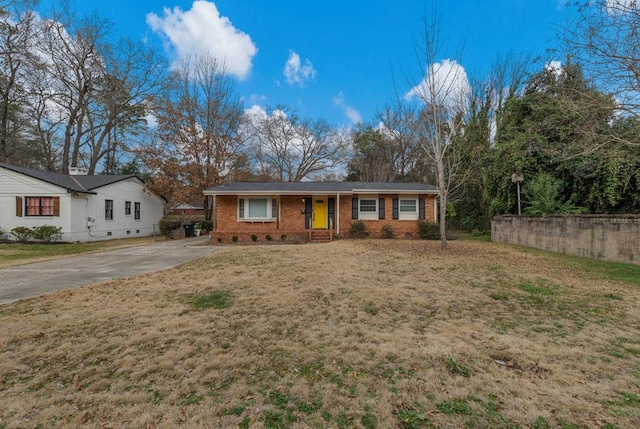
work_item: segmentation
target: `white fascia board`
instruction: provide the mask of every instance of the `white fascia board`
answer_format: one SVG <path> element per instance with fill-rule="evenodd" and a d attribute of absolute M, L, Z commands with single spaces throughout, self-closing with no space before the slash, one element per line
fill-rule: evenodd
<path fill-rule="evenodd" d="M 426 194 L 439 195 L 439 191 L 435 190 L 419 190 L 413 189 L 409 190 L 397 189 L 354 189 L 351 193 L 364 194 L 387 194 L 385 195 L 394 194 L 411 195 Z"/>

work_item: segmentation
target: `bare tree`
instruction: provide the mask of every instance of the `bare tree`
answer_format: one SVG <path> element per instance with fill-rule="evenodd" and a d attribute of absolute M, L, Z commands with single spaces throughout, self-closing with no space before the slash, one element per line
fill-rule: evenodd
<path fill-rule="evenodd" d="M 588 78 L 597 85 L 600 90 L 615 95 L 615 114 L 632 116 L 640 120 L 640 10 L 637 1 L 617 0 L 580 1 L 577 5 L 577 18 L 562 28 L 561 32 L 570 60 L 580 63 Z M 608 142 L 627 144 L 639 144 L 637 132 L 625 137 L 611 133 L 607 138 Z M 582 101 L 606 109 L 611 109 L 612 105 L 605 100 L 590 100 L 584 96 Z"/>
<path fill-rule="evenodd" d="M 234 161 L 241 144 L 239 129 L 243 114 L 242 106 L 235 93 L 235 81 L 226 71 L 225 67 L 217 62 L 211 54 L 185 59 L 173 73 L 173 86 L 163 99 L 159 100 L 157 105 L 158 139 L 153 146 L 147 147 L 140 151 L 141 158 L 154 175 L 154 185 L 157 191 L 175 201 L 182 200 L 195 201 L 203 197 L 202 190 L 222 183 L 223 178 L 221 172 Z M 204 203 L 206 219 L 212 218 L 205 198 Z"/>
<path fill-rule="evenodd" d="M 394 152 L 393 159 L 393 163 L 395 167 L 395 175 L 394 179 L 400 181 L 427 181 L 432 180 L 427 170 L 430 170 L 422 160 L 422 151 L 417 138 L 415 123 L 415 115 L 416 111 L 415 106 L 411 106 L 399 99 L 399 101 L 393 108 L 389 107 L 385 108 L 383 112 L 379 113 L 377 116 L 383 126 L 382 133 L 388 141 Z"/>
<path fill-rule="evenodd" d="M 254 154 L 259 174 L 268 175 L 277 180 L 286 181 L 299 181 L 318 173 L 330 171 L 345 162 L 345 153 L 347 145 L 345 136 L 333 127 L 325 120 L 300 119 L 297 115 L 287 112 L 285 108 L 275 109 L 251 114 L 248 118 L 252 130 L 251 135 L 251 149 Z"/>
<path fill-rule="evenodd" d="M 105 172 L 114 172 L 119 154 L 128 149 L 126 139 L 146 128 L 145 118 L 152 100 L 166 82 L 166 63 L 151 49 L 144 44 L 125 39 L 114 41 L 110 38 L 111 23 L 96 15 L 79 17 L 61 1 L 59 11 L 53 10 L 52 17 L 38 22 L 39 30 L 33 44 L 38 63 L 30 69 L 28 82 L 30 115 L 35 119 L 39 143 L 45 164 L 48 168 L 67 172 L 70 165 L 85 166 L 92 175 L 102 165 Z"/>
<path fill-rule="evenodd" d="M 440 35 L 439 20 L 435 12 L 429 21 L 425 18 L 423 40 L 415 46 L 418 63 L 422 72 L 420 81 L 411 90 L 410 96 L 417 98 L 421 106 L 417 119 L 417 127 L 418 141 L 425 154 L 435 165 L 437 185 L 439 189 L 439 223 L 442 249 L 447 249 L 446 226 L 447 204 L 450 193 L 463 184 L 465 179 L 463 158 L 465 154 L 453 143 L 462 133 L 468 108 L 469 87 L 464 69 L 455 61 L 441 60 L 444 48 Z M 454 57 L 460 57 L 459 51 Z"/>

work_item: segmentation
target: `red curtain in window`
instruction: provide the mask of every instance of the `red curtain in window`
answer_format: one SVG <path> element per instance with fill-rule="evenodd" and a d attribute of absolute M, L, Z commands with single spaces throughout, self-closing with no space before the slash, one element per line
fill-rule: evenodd
<path fill-rule="evenodd" d="M 26 197 L 27 216 L 39 216 L 40 214 L 40 197 Z"/>
<path fill-rule="evenodd" d="M 54 214 L 54 204 L 53 197 L 42 197 L 41 200 L 41 215 L 44 216 L 53 216 Z"/>

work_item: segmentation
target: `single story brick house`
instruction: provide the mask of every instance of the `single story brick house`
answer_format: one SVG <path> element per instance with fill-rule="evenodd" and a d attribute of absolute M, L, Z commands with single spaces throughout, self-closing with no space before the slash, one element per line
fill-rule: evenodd
<path fill-rule="evenodd" d="M 437 217 L 436 200 L 439 192 L 437 187 L 420 183 L 325 182 L 233 182 L 204 190 L 204 194 L 213 199 L 214 213 L 214 226 L 213 239 L 231 240 L 234 235 L 241 241 L 250 240 L 252 235 L 256 235 L 263 242 L 268 234 L 274 240 L 280 240 L 282 236 L 297 240 L 326 241 L 335 236 L 348 236 L 352 221 L 360 220 L 364 222 L 371 237 L 380 237 L 382 225 L 389 225 L 400 238 L 417 238 L 419 218 L 433 223 Z"/>
<path fill-rule="evenodd" d="M 184 202 L 179 203 L 169 208 L 169 213 L 173 215 L 198 216 L 204 216 L 204 206 L 200 203 L 191 203 L 191 204 Z"/>

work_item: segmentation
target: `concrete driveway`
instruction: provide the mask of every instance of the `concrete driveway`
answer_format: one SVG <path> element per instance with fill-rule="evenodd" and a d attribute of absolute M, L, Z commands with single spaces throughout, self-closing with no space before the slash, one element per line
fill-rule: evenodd
<path fill-rule="evenodd" d="M 206 245 L 207 237 L 194 237 L 185 239 L 156 242 L 151 244 L 63 258 L 44 262 L 23 265 L 0 270 L 0 305 L 57 291 L 104 281 L 170 268 L 207 255 L 222 248 L 217 246 Z"/>

